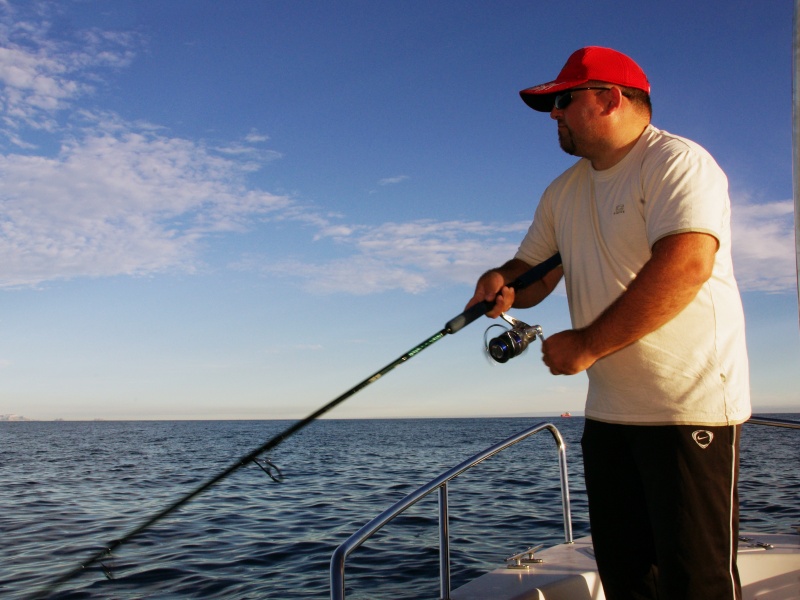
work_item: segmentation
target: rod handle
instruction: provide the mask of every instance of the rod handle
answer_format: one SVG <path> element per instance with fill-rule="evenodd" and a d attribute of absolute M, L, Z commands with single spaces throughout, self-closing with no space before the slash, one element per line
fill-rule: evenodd
<path fill-rule="evenodd" d="M 540 280 L 549 272 L 561 264 L 561 259 L 560 252 L 556 254 L 528 270 L 508 285 L 518 291 L 521 290 L 535 282 Z M 456 332 L 485 314 L 491 310 L 493 303 L 486 301 L 482 301 L 466 310 L 446 323 L 445 327 L 445 331 L 451 334 Z"/>
<path fill-rule="evenodd" d="M 483 301 L 474 305 L 446 323 L 445 328 L 446 332 L 451 334 L 456 332 L 485 314 L 491 310 L 493 304 L 487 301 Z"/>

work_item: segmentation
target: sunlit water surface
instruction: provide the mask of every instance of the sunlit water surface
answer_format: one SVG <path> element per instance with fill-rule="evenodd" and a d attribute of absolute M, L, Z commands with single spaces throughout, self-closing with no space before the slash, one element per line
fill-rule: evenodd
<path fill-rule="evenodd" d="M 334 549 L 370 519 L 424 483 L 481 450 L 543 420 L 539 419 L 433 419 L 425 420 L 329 420 L 316 422 L 279 446 L 271 455 L 286 478 L 277 484 L 251 463 L 115 551 L 113 556 L 61 586 L 52 598 L 275 598 L 329 598 L 329 562 Z M 0 597 L 21 599 L 75 568 L 110 542 L 121 537 L 291 424 L 285 421 L 194 421 L 186 422 L 0 422 Z M 451 483 L 449 494 L 453 588 L 502 563 L 504 558 L 531 545 L 560 543 L 564 539 L 556 449 L 552 436 L 543 432 L 472 469 Z M 437 497 L 433 493 L 378 533 L 347 560 L 347 598 L 438 598 Z M 743 432 L 741 492 L 743 529 L 786 531 L 800 520 L 800 431 L 747 425 Z M 567 444 L 575 538 L 589 533 L 579 445 L 583 418 L 554 418 Z"/>

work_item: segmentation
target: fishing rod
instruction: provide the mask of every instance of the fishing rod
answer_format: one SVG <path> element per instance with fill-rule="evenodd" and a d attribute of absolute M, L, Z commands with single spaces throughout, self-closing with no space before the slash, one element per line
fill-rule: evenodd
<path fill-rule="evenodd" d="M 454 334 L 491 310 L 493 303 L 483 301 L 474 305 L 446 323 L 444 328 L 381 369 L 304 418 L 290 426 L 225 469 L 148 519 L 122 537 L 111 541 L 84 562 L 57 578 L 28 598 L 32 600 L 47 597 L 61 586 L 83 572 L 84 570 L 110 556 L 113 551 L 239 469 L 252 462 L 261 468 L 275 481 L 283 480 L 279 469 L 268 460 L 258 460 L 259 455 L 269 451 L 372 383 L 376 381 L 398 366 L 404 363 L 447 335 Z M 548 273 L 561 264 L 561 254 L 557 253 L 548 259 L 530 269 L 508 285 L 516 290 L 521 290 L 544 277 Z M 271 472 L 274 467 L 276 475 Z"/>

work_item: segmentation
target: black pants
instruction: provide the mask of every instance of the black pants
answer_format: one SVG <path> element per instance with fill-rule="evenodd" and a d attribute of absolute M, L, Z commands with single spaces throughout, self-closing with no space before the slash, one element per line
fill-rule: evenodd
<path fill-rule="evenodd" d="M 741 592 L 736 562 L 738 535 L 738 495 L 737 490 L 740 426 L 648 426 L 608 424 L 587 419 L 582 440 L 586 485 L 588 494 L 591 531 L 600 576 L 608 600 L 740 600 Z"/>

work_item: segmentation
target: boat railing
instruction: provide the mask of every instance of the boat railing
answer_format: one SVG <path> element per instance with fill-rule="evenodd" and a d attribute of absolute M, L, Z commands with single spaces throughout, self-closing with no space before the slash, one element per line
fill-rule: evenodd
<path fill-rule="evenodd" d="M 761 425 L 790 428 L 795 429 L 800 429 L 800 423 L 790 420 L 769 417 L 765 417 L 757 415 L 753 415 L 746 423 Z"/>
<path fill-rule="evenodd" d="M 549 430 L 557 444 L 559 464 L 565 541 L 569 544 L 573 542 L 566 456 L 566 446 L 558 429 L 552 423 L 540 423 L 486 449 L 461 463 L 422 486 L 373 519 L 352 535 L 333 552 L 330 565 L 331 600 L 343 600 L 345 596 L 345 562 L 348 556 L 385 525 L 432 492 L 438 491 L 440 598 L 444 600 L 450 600 L 450 563 L 448 483 L 464 472 L 504 450 L 544 430 Z"/>

